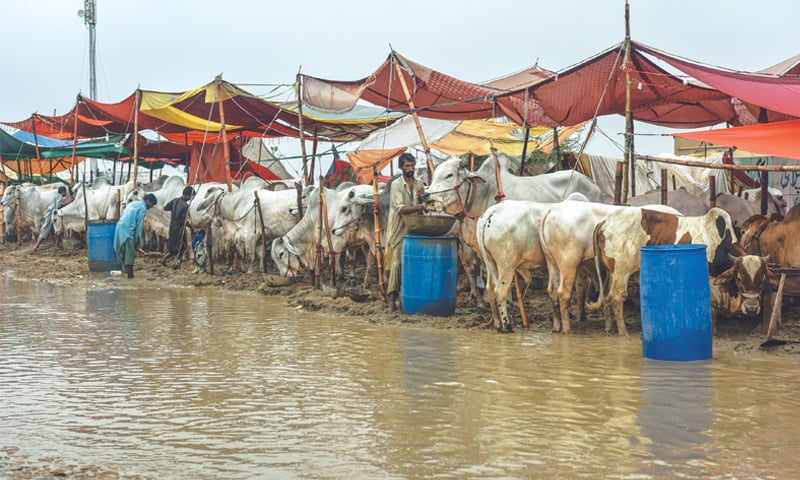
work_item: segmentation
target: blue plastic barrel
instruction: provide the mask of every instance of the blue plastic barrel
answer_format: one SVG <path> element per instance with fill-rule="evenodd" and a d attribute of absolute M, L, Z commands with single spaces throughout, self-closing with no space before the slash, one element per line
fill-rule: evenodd
<path fill-rule="evenodd" d="M 403 314 L 425 314 L 437 316 L 448 316 L 454 314 L 456 301 L 457 261 L 457 240 L 454 235 L 434 236 L 405 235 L 403 240 L 401 280 L 401 291 L 400 295 Z"/>
<path fill-rule="evenodd" d="M 689 361 L 709 359 L 712 355 L 712 345 L 710 283 L 705 245 L 696 244 L 641 246 L 640 291 L 643 353 L 644 357 L 657 360 Z"/>
<path fill-rule="evenodd" d="M 93 222 L 88 224 L 87 241 L 89 268 L 90 272 L 107 272 L 121 269 L 114 250 L 114 239 L 116 222 Z"/>

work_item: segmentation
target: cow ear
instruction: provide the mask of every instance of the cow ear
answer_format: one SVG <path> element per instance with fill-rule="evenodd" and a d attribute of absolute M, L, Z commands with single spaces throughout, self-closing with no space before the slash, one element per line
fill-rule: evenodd
<path fill-rule="evenodd" d="M 465 175 L 468 182 L 475 184 L 484 184 L 487 182 L 481 177 L 473 172 L 467 172 Z"/>
<path fill-rule="evenodd" d="M 734 265 L 723 272 L 714 278 L 712 283 L 715 285 L 723 285 L 728 282 L 735 278 L 735 274 L 736 266 Z"/>

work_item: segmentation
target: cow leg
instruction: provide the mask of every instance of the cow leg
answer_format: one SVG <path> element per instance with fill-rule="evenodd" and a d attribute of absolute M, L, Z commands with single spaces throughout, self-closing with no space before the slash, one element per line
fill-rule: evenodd
<path fill-rule="evenodd" d="M 508 299 L 514 273 L 512 269 L 511 278 L 508 278 L 508 275 L 501 275 L 498 279 L 497 285 L 494 286 L 496 304 L 499 308 L 500 318 L 500 327 L 498 328 L 498 332 L 512 332 L 513 330 L 512 324 L 508 312 Z"/>
<path fill-rule="evenodd" d="M 570 299 L 575 280 L 575 269 L 571 269 L 567 271 L 561 270 L 560 281 L 557 294 L 559 301 L 561 316 L 562 332 L 566 334 L 572 333 L 571 331 L 569 308 Z"/>
<path fill-rule="evenodd" d="M 487 279 L 487 283 L 485 292 L 491 311 L 491 321 L 494 327 L 497 331 L 501 331 L 501 319 L 497 302 L 497 294 L 494 283 L 490 278 Z M 483 324 L 482 327 L 487 326 L 487 324 Z"/>
<path fill-rule="evenodd" d="M 370 251 L 366 251 L 365 254 L 366 267 L 362 284 L 362 288 L 365 289 L 369 288 L 370 284 L 371 274 L 375 264 L 375 256 Z"/>
<path fill-rule="evenodd" d="M 547 264 L 548 270 L 548 276 L 547 293 L 553 306 L 553 323 L 552 332 L 561 332 L 561 322 L 559 298 L 557 294 L 557 284 L 559 281 L 560 276 L 558 268 L 556 264 L 548 260 Z"/>

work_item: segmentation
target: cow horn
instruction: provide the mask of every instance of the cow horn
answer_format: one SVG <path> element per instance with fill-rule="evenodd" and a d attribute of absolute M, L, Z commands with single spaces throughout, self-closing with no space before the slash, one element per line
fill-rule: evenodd
<path fill-rule="evenodd" d="M 768 254 L 762 258 L 764 258 L 765 263 L 769 263 L 769 262 L 771 255 L 772 254 Z"/>
<path fill-rule="evenodd" d="M 728 255 L 729 259 L 732 263 L 736 263 L 736 261 L 740 258 L 736 256 L 729 253 Z"/>

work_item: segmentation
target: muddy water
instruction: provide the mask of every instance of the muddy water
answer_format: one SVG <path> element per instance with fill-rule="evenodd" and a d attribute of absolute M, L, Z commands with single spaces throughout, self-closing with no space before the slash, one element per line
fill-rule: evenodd
<path fill-rule="evenodd" d="M 201 289 L 124 289 L 101 283 L 87 291 L 0 278 L 0 452 L 0 476 L 15 478 L 11 465 L 69 465 L 73 470 L 109 469 L 126 478 L 631 478 L 792 478 L 800 468 L 800 400 L 795 389 L 798 359 L 758 353 L 735 355 L 727 345 L 716 345 L 713 361 L 682 363 L 644 361 L 639 339 L 555 335 L 531 332 L 500 335 L 488 331 L 448 330 L 377 325 L 359 319 L 306 312 L 289 307 L 285 299 Z"/>

